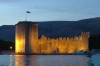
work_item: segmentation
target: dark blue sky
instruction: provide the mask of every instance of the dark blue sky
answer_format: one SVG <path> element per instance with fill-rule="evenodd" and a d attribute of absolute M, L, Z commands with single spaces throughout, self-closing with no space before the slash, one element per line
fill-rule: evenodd
<path fill-rule="evenodd" d="M 27 10 L 28 10 L 32 13 L 28 14 L 28 20 L 33 21 L 46 21 L 61 20 L 66 21 L 64 20 L 70 21 L 84 19 L 88 18 L 99 17 L 100 15 L 100 0 L 0 0 L 0 25 L 12 24 L 16 24 L 19 21 L 25 20 L 26 14 L 25 14 Z"/>

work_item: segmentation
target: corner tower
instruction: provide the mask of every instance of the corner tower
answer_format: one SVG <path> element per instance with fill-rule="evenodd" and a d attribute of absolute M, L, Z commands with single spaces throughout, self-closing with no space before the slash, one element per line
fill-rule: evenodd
<path fill-rule="evenodd" d="M 17 24 L 16 25 L 16 30 L 15 34 L 16 32 L 15 37 L 16 47 L 15 45 L 16 49 L 15 48 L 16 51 L 14 52 L 19 53 L 30 54 L 34 53 L 38 53 L 38 23 L 36 22 L 26 21 L 22 21 Z"/>

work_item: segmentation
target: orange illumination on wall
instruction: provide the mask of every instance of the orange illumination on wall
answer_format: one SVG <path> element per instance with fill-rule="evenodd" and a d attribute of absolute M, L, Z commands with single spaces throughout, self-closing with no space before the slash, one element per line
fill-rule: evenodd
<path fill-rule="evenodd" d="M 16 44 L 15 47 L 16 45 L 15 51 L 16 49 L 16 53 L 24 53 L 25 51 L 25 31 L 24 27 L 26 27 L 22 24 L 18 25 L 16 27 L 16 31 L 15 40 Z"/>
<path fill-rule="evenodd" d="M 33 23 L 29 23 L 25 22 L 26 23 L 18 23 L 16 26 L 16 33 L 15 37 L 16 45 L 16 53 L 20 52 L 21 53 L 27 53 L 25 52 L 34 53 L 71 53 L 77 51 L 79 51 L 83 50 L 84 51 L 88 51 L 88 43 L 89 35 L 90 35 L 87 31 L 86 33 L 84 32 L 80 35 L 82 36 L 77 36 L 69 38 L 70 37 L 63 37 L 62 39 L 62 37 L 54 39 L 55 38 L 47 38 L 46 36 L 42 35 L 42 36 L 39 40 L 38 37 L 38 25 Z"/>
<path fill-rule="evenodd" d="M 72 53 L 76 51 L 82 51 L 80 50 L 84 51 L 88 51 L 88 45 L 89 33 L 82 33 L 82 35 L 78 37 L 70 38 L 61 38 L 63 37 L 54 39 L 52 38 L 53 39 L 48 38 L 43 35 L 42 36 L 38 41 L 39 43 L 40 46 L 41 44 L 41 53 L 51 53 L 55 51 L 56 52 L 58 48 L 59 53 Z M 38 48 L 40 48 L 39 46 Z"/>
<path fill-rule="evenodd" d="M 25 40 L 21 39 L 22 40 L 18 39 L 16 41 L 16 52 L 19 53 L 17 52 L 24 53 L 25 51 L 25 46 L 24 43 L 25 45 Z"/>

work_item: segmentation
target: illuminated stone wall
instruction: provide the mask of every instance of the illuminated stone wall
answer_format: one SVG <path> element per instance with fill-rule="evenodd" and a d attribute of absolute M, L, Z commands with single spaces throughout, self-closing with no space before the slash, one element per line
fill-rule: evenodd
<path fill-rule="evenodd" d="M 38 50 L 42 53 L 71 53 L 77 51 L 82 51 L 80 50 L 84 51 L 88 51 L 88 44 L 89 34 L 87 31 L 86 33 L 84 32 L 80 35 L 82 36 L 71 37 L 73 38 L 66 37 L 68 38 L 65 37 L 61 38 L 63 37 L 59 38 L 55 38 L 57 39 L 51 38 L 53 39 L 48 38 L 43 35 L 42 36 L 38 41 L 39 42 L 39 46 L 40 50 Z"/>
<path fill-rule="evenodd" d="M 29 32 L 29 38 L 28 41 L 29 39 L 30 48 L 33 54 L 34 53 L 38 53 L 38 24 L 34 24 L 30 27 Z"/>
<path fill-rule="evenodd" d="M 15 37 L 16 45 L 16 53 L 37 53 L 38 51 L 38 47 L 37 49 L 38 45 L 37 43 L 38 39 L 38 24 L 33 22 L 18 22 L 20 23 L 16 24 L 16 33 Z"/>
<path fill-rule="evenodd" d="M 16 46 L 15 44 L 16 50 L 15 48 L 16 52 L 16 53 L 21 52 L 25 52 L 25 25 L 23 24 L 17 24 L 16 27 L 16 31 L 15 38 Z"/>
<path fill-rule="evenodd" d="M 70 37 L 72 38 L 68 37 L 64 37 L 53 39 L 55 38 L 47 38 L 46 36 L 42 35 L 42 36 L 39 40 L 38 37 L 38 24 L 33 22 L 18 22 L 20 23 L 16 24 L 16 33 L 15 37 L 16 45 L 16 53 L 27 53 L 25 54 L 30 53 L 28 54 L 33 53 L 71 53 L 77 51 L 82 51 L 80 50 L 87 51 L 88 51 L 88 42 L 90 34 L 87 32 L 80 33 L 82 34 L 80 36 Z"/>

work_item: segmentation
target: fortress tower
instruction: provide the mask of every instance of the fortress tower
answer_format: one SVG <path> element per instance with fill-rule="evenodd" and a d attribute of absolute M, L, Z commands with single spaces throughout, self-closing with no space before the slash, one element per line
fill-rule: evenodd
<path fill-rule="evenodd" d="M 27 54 L 36 53 L 38 52 L 38 47 L 37 49 L 38 43 L 38 24 L 35 22 L 31 22 L 27 21 L 29 22 L 25 21 L 22 21 L 17 24 L 16 25 L 16 32 L 15 37 L 16 47 L 15 51 L 16 49 L 16 53 L 23 53 Z"/>

